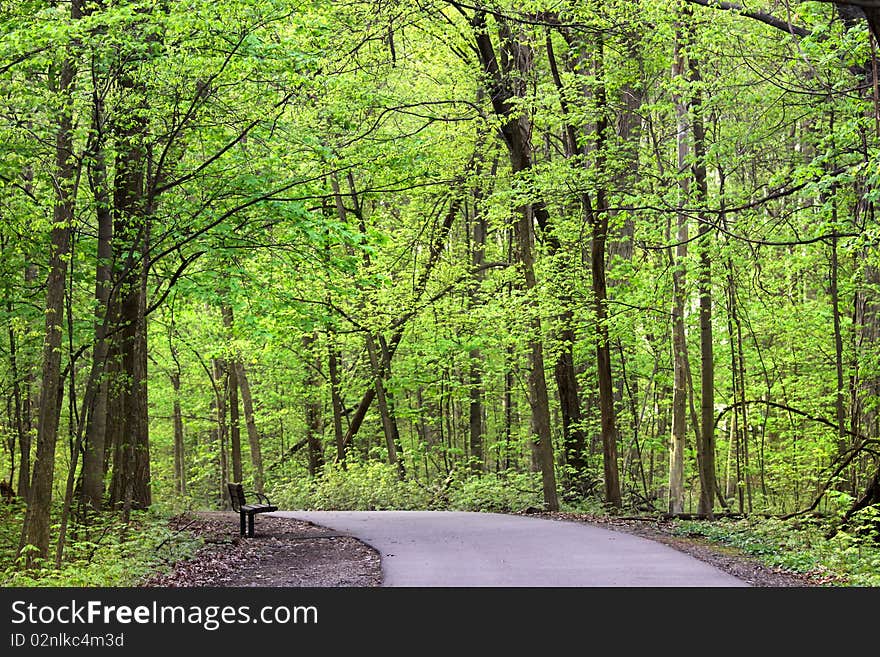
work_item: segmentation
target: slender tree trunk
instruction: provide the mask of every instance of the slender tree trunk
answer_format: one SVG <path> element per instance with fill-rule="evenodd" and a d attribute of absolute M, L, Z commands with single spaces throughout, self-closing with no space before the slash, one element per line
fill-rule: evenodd
<path fill-rule="evenodd" d="M 346 459 L 346 448 L 342 423 L 343 411 L 343 404 L 341 396 L 341 385 L 338 368 L 339 357 L 335 343 L 332 339 L 329 347 L 328 366 L 331 388 L 331 400 L 333 413 L 334 435 L 337 454 L 335 459 L 344 466 Z"/>
<path fill-rule="evenodd" d="M 253 400 L 246 371 L 243 363 L 237 361 L 235 365 L 237 372 L 237 379 L 240 390 L 249 442 L 253 470 L 254 486 L 257 492 L 264 493 L 264 474 L 260 441 L 256 426 L 255 420 Z"/>
<path fill-rule="evenodd" d="M 505 359 L 503 402 L 504 422 L 502 434 L 503 442 L 504 470 L 510 469 L 511 465 L 510 457 L 513 426 L 514 400 L 513 394 L 514 376 L 513 372 L 514 360 L 513 348 L 509 345 L 506 350 Z"/>
<path fill-rule="evenodd" d="M 701 395 L 701 408 L 699 462 L 701 489 L 698 511 L 712 520 L 716 485 L 715 466 L 714 369 L 714 350 L 712 324 L 712 289 L 710 239 L 712 234 L 709 219 L 701 210 L 707 206 L 708 194 L 705 143 L 705 129 L 702 114 L 702 94 L 699 87 L 702 78 L 695 58 L 689 58 L 690 79 L 697 84 L 691 101 L 693 138 L 695 161 L 692 168 L 695 185 L 695 200 L 701 211 L 698 232 L 700 240 L 700 268 L 698 281 L 700 313 Z"/>
<path fill-rule="evenodd" d="M 473 472 L 480 473 L 485 469 L 485 460 L 483 450 L 483 386 L 482 376 L 483 358 L 480 349 L 476 348 L 469 351 L 469 431 L 470 465 Z M 471 219 L 472 244 L 471 251 L 471 264 L 476 273 L 468 304 L 472 309 L 480 303 L 480 287 L 485 277 L 485 270 L 481 268 L 485 260 L 485 250 L 487 231 L 487 225 L 480 208 L 481 199 L 478 191 L 474 192 L 475 215 Z"/>
<path fill-rule="evenodd" d="M 235 362 L 238 358 L 234 354 L 228 368 L 228 382 L 229 426 L 230 447 L 232 462 L 233 478 L 234 482 L 242 482 L 242 465 L 240 429 L 237 368 Z M 232 306 L 223 303 L 221 310 L 225 330 L 229 339 L 231 339 L 234 320 Z"/>
<path fill-rule="evenodd" d="M 844 457 L 849 447 L 846 426 L 846 391 L 844 386 L 843 343 L 840 315 L 839 273 L 838 250 L 838 239 L 835 228 L 831 239 L 830 292 L 833 320 L 836 384 L 835 411 L 838 434 L 837 450 L 839 457 Z M 848 488 L 844 481 L 842 488 Z"/>
<path fill-rule="evenodd" d="M 684 318 L 686 298 L 685 283 L 688 231 L 687 215 L 678 211 L 675 256 L 671 263 L 673 274 L 672 335 L 674 381 L 673 385 L 672 432 L 670 447 L 669 484 L 669 513 L 680 513 L 684 512 L 684 453 L 686 446 L 687 386 L 687 347 Z M 689 152 L 687 107 L 684 100 L 679 94 L 674 98 L 677 127 L 677 164 L 679 175 L 679 206 L 683 207 L 687 202 L 690 187 L 686 173 Z M 672 75 L 674 80 L 683 81 L 685 77 L 685 61 L 679 29 L 674 46 Z"/>
<path fill-rule="evenodd" d="M 313 354 L 316 341 L 314 334 L 303 335 L 302 341 L 304 358 L 314 361 L 314 369 L 306 366 L 307 375 L 304 382 L 305 408 L 305 418 L 307 437 L 309 474 L 313 477 L 320 473 L 324 463 L 323 450 L 321 439 L 322 428 L 321 405 L 319 397 L 319 384 L 315 372 L 319 365 L 318 360 Z"/>
<path fill-rule="evenodd" d="M 50 535 L 50 523 L 61 388 L 62 384 L 60 366 L 66 271 L 74 219 L 75 189 L 77 174 L 77 164 L 74 156 L 72 103 L 71 98 L 74 84 L 75 70 L 72 60 L 66 59 L 61 65 L 55 84 L 55 91 L 62 100 L 55 145 L 55 200 L 49 262 L 49 273 L 46 290 L 46 309 L 36 457 L 23 533 L 25 544 L 34 546 L 37 550 L 27 552 L 25 563 L 28 568 L 36 567 L 38 559 L 48 558 Z M 71 18 L 81 18 L 80 0 L 73 0 L 71 4 Z"/>
<path fill-rule="evenodd" d="M 229 384 L 228 369 L 225 361 L 217 358 L 212 358 L 212 373 L 214 392 L 214 406 L 217 424 L 216 435 L 218 450 L 220 473 L 220 479 L 218 483 L 219 498 L 222 502 L 221 508 L 225 509 L 229 508 L 228 490 L 226 484 L 229 480 L 227 449 L 228 426 L 227 421 L 227 403 Z"/>
<path fill-rule="evenodd" d="M 730 448 L 728 456 L 728 479 L 726 491 L 728 498 L 736 494 L 739 513 L 744 513 L 744 506 L 742 474 L 740 415 L 745 409 L 738 408 L 740 399 L 745 398 L 739 393 L 742 383 L 739 376 L 740 372 L 737 359 L 737 337 L 735 326 L 738 320 L 736 307 L 735 286 L 732 261 L 728 260 L 727 284 L 728 306 L 728 317 L 727 324 L 730 349 L 730 362 L 732 397 L 735 407 L 732 414 L 730 434 Z M 731 477 L 731 454 L 733 455 L 734 469 L 734 478 Z"/>
<path fill-rule="evenodd" d="M 17 342 L 14 330 L 10 324 L 8 333 L 9 339 L 9 349 L 10 373 L 12 378 L 14 413 L 14 420 L 19 447 L 19 459 L 18 482 L 16 490 L 18 497 L 26 502 L 28 497 L 30 470 L 30 434 L 25 428 L 23 412 L 22 396 L 17 356 Z M 13 309 L 13 302 L 7 301 L 7 311 L 12 317 Z"/>
<path fill-rule="evenodd" d="M 171 373 L 170 378 L 174 394 L 173 408 L 174 454 L 174 484 L 175 494 L 179 496 L 186 496 L 186 478 L 185 455 L 184 436 L 180 396 L 181 387 L 180 382 L 180 370 Z"/>
<path fill-rule="evenodd" d="M 405 474 L 403 463 L 398 454 L 399 435 L 396 423 L 392 416 L 388 402 L 383 376 L 381 357 L 378 352 L 379 348 L 373 335 L 368 333 L 366 337 L 366 345 L 374 380 L 375 393 L 386 443 L 386 448 L 388 455 L 388 464 L 397 465 L 400 477 L 403 478 Z"/>
<path fill-rule="evenodd" d="M 574 322 L 573 301 L 570 292 L 559 291 L 556 296 L 564 308 L 557 318 L 560 328 L 557 338 L 561 346 L 554 365 L 554 376 L 558 391 L 562 421 L 565 459 L 571 473 L 573 487 L 582 491 L 587 468 L 587 447 L 585 433 L 581 425 L 582 413 L 574 360 L 574 346 L 576 338 L 573 326 Z M 569 119 L 569 108 L 554 52 L 552 35 L 548 33 L 546 41 L 548 60 L 555 85 L 560 96 L 560 107 L 565 118 L 563 141 L 565 157 L 571 160 L 584 151 L 578 144 L 576 131 Z M 569 254 L 563 253 L 560 242 L 547 225 L 545 230 L 549 260 L 562 257 L 563 261 L 558 268 L 558 276 L 563 276 L 568 267 Z M 559 283 L 568 291 L 570 282 L 563 280 Z"/>
<path fill-rule="evenodd" d="M 229 367 L 228 400 L 229 408 L 230 430 L 230 446 L 232 462 L 233 478 L 235 482 L 241 482 L 243 477 L 242 470 L 241 442 L 237 377 L 235 364 L 231 363 Z"/>
<path fill-rule="evenodd" d="M 93 370 L 99 373 L 98 389 L 91 408 L 86 408 L 87 417 L 85 447 L 83 458 L 81 500 L 86 509 L 99 511 L 103 505 L 108 394 L 107 369 L 109 342 L 106 336 L 110 310 L 110 298 L 112 285 L 113 235 L 113 225 L 102 136 L 104 116 L 102 101 L 96 97 L 93 111 L 92 160 L 89 167 L 90 183 L 95 201 L 98 232 L 95 296 L 96 306 L 94 325 Z"/>
<path fill-rule="evenodd" d="M 588 193 L 581 194 L 581 201 L 587 222 L 591 229 L 590 263 L 593 298 L 593 309 L 596 320 L 596 356 L 599 406 L 606 502 L 614 508 L 621 507 L 621 499 L 617 458 L 617 444 L 618 438 L 611 356 L 611 348 L 607 323 L 607 278 L 606 271 L 609 218 L 605 183 L 600 183 L 595 192 L 595 204 Z M 609 172 L 606 150 L 609 111 L 604 80 L 604 44 L 600 37 L 596 42 L 596 55 L 593 68 L 594 78 L 592 93 L 597 111 L 594 127 L 594 168 L 604 176 Z M 567 153 L 583 155 L 581 161 L 586 164 L 587 149 L 578 147 L 577 131 L 572 123 L 566 120 L 563 142 Z M 548 40 L 551 68 L 556 85 L 564 98 L 563 88 L 552 53 L 552 41 Z M 576 68 L 582 72 L 590 69 L 582 52 L 578 54 Z M 569 48 L 583 48 L 583 44 L 564 32 Z M 573 344 L 574 333 L 563 333 L 564 340 Z M 576 437 L 570 442 L 575 449 L 582 437 Z M 568 375 L 575 383 L 573 361 Z M 567 103 L 561 102 L 563 114 L 568 115 Z M 569 382 L 559 388 L 562 390 L 570 386 Z M 581 412 L 577 403 L 578 418 Z"/>

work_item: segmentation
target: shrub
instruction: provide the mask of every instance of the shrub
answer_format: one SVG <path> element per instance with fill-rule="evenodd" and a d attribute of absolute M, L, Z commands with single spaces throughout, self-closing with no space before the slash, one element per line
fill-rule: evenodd
<path fill-rule="evenodd" d="M 326 510 L 373 510 L 392 509 L 407 510 L 431 508 L 433 495 L 431 490 L 411 480 L 400 480 L 396 467 L 377 461 L 362 462 L 347 463 L 347 470 L 337 465 L 327 465 L 321 476 L 310 482 L 304 477 L 273 488 L 272 499 L 280 508 Z"/>
<path fill-rule="evenodd" d="M 480 476 L 470 476 L 453 482 L 448 492 L 448 508 L 455 510 L 503 512 L 520 512 L 530 508 L 543 508 L 543 495 L 540 475 L 536 473 L 523 473 L 511 471 L 496 473 L 486 473 Z"/>

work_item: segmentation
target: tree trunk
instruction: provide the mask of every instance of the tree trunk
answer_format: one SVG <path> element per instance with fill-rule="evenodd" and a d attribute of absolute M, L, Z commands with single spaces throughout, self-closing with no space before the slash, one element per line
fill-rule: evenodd
<path fill-rule="evenodd" d="M 187 479 L 186 475 L 184 435 L 180 399 L 180 370 L 171 373 L 170 377 L 174 395 L 173 408 L 174 452 L 174 486 L 175 494 L 179 496 L 186 495 L 187 486 L 186 485 Z"/>
<path fill-rule="evenodd" d="M 235 361 L 238 357 L 234 354 L 228 368 L 228 391 L 230 448 L 232 461 L 233 481 L 242 483 L 242 464 L 239 410 L 237 369 Z M 222 304 L 221 311 L 224 326 L 229 340 L 231 340 L 234 319 L 232 307 L 227 304 Z"/>
<path fill-rule="evenodd" d="M 320 389 L 316 374 L 319 363 L 313 353 L 316 340 L 314 334 L 307 334 L 302 337 L 303 357 L 313 361 L 314 367 L 305 366 L 307 374 L 304 381 L 305 411 L 305 420 L 307 437 L 309 474 L 313 477 L 320 473 L 324 463 L 323 450 L 321 439 L 322 428 L 321 405 L 319 394 Z"/>
<path fill-rule="evenodd" d="M 397 425 L 392 415 L 386 394 L 381 358 L 378 352 L 379 348 L 373 335 L 368 333 L 366 337 L 366 346 L 374 379 L 375 393 L 386 443 L 388 463 L 392 465 L 397 465 L 399 475 L 402 479 L 405 474 L 404 465 L 398 454 L 399 435 Z"/>
<path fill-rule="evenodd" d="M 678 211 L 675 255 L 671 262 L 673 283 L 672 324 L 673 369 L 674 373 L 672 415 L 672 433 L 670 445 L 669 482 L 669 512 L 675 514 L 684 512 L 684 453 L 686 446 L 687 386 L 687 347 L 684 318 L 686 297 L 685 278 L 688 232 L 687 215 Z M 687 107 L 683 98 L 678 94 L 674 97 L 677 126 L 677 165 L 679 173 L 679 207 L 685 207 L 689 194 L 689 182 L 685 174 L 689 152 Z M 685 77 L 685 57 L 682 51 L 680 28 L 676 36 L 672 74 L 673 79 L 683 81 Z"/>
<path fill-rule="evenodd" d="M 228 427 L 227 422 L 227 401 L 229 384 L 228 369 L 225 361 L 217 358 L 212 358 L 212 383 L 214 391 L 214 407 L 217 426 L 215 432 L 218 451 L 220 474 L 217 491 L 220 500 L 222 500 L 221 508 L 225 510 L 229 508 L 228 490 L 226 485 L 229 481 L 227 450 Z"/>
<path fill-rule="evenodd" d="M 89 167 L 90 183 L 95 201 L 98 232 L 95 296 L 96 308 L 94 323 L 93 371 L 98 373 L 97 391 L 93 403 L 86 409 L 87 419 L 82 472 L 81 500 L 86 509 L 99 511 L 103 505 L 108 394 L 107 369 L 109 342 L 106 336 L 110 311 L 110 298 L 112 286 L 113 234 L 113 223 L 104 155 L 104 146 L 100 137 L 104 114 L 101 101 L 96 99 L 94 108 L 91 140 L 92 160 Z"/>
<path fill-rule="evenodd" d="M 346 459 L 346 447 L 344 439 L 344 434 L 342 425 L 343 405 L 340 388 L 341 385 L 338 368 L 338 361 L 339 359 L 335 343 L 331 338 L 331 344 L 329 345 L 328 366 L 331 388 L 331 400 L 333 413 L 334 433 L 337 454 L 336 457 L 337 462 L 344 464 Z"/>
<path fill-rule="evenodd" d="M 714 373 L 714 352 L 712 322 L 712 290 L 710 241 L 711 235 L 710 221 L 701 210 L 707 206 L 708 194 L 705 143 L 705 129 L 702 113 L 702 95 L 699 85 L 702 81 L 697 61 L 690 57 L 689 64 L 691 81 L 697 83 L 691 100 L 693 140 L 695 160 L 692 169 L 695 186 L 695 200 L 700 212 L 700 222 L 698 230 L 700 247 L 700 268 L 698 281 L 700 312 L 701 392 L 701 407 L 699 463 L 701 490 L 698 512 L 712 520 L 716 487 L 715 462 Z"/>
<path fill-rule="evenodd" d="M 249 442 L 253 472 L 255 491 L 264 493 L 264 474 L 260 441 L 255 422 L 253 400 L 248 379 L 245 368 L 241 361 L 234 362 L 237 372 L 237 378 L 241 396 Z"/>
<path fill-rule="evenodd" d="M 617 433 L 609 337 L 607 323 L 607 299 L 605 275 L 605 243 L 608 225 L 607 214 L 604 210 L 604 199 L 598 195 L 597 200 L 599 207 L 593 214 L 593 235 L 591 249 L 591 268 L 594 299 L 593 303 L 596 320 L 597 339 L 596 343 L 597 369 L 605 483 L 605 498 L 607 503 L 616 508 L 621 507 L 621 496 L 618 476 L 617 457 Z"/>
<path fill-rule="evenodd" d="M 67 58 L 61 65 L 57 78 L 55 91 L 62 99 L 63 109 L 59 118 L 55 147 L 55 197 L 46 298 L 45 327 L 36 456 L 23 532 L 26 544 L 34 546 L 37 550 L 27 552 L 25 563 L 28 568 L 36 567 L 38 560 L 48 558 L 50 538 L 49 534 L 60 401 L 62 383 L 60 366 L 67 257 L 73 229 L 77 162 L 73 152 L 73 122 L 71 102 L 75 73 L 74 63 Z M 80 0 L 71 2 L 71 18 L 78 19 L 81 15 Z"/>
<path fill-rule="evenodd" d="M 596 206 L 592 206 L 585 194 L 585 210 L 592 234 L 591 253 L 591 268 L 593 300 L 597 337 L 596 343 L 597 369 L 605 483 L 605 500 L 612 508 L 620 508 L 622 502 L 620 489 L 617 460 L 617 433 L 609 334 L 607 320 L 606 247 L 609 217 L 605 186 L 599 185 L 596 191 Z M 599 114 L 596 123 L 596 141 L 595 166 L 600 171 L 605 171 L 607 163 L 606 155 L 607 103 L 604 81 L 604 48 L 602 40 L 598 38 L 595 76 L 596 80 L 595 99 Z"/>
<path fill-rule="evenodd" d="M 146 134 L 145 87 L 125 72 L 118 79 L 120 93 L 134 100 L 141 111 L 127 119 L 117 132 L 117 156 L 114 189 L 114 246 L 117 262 L 123 266 L 118 287 L 121 294 L 118 334 L 115 338 L 121 358 L 121 374 L 115 383 L 120 390 L 114 393 L 124 398 L 125 413 L 116 440 L 121 441 L 116 447 L 110 501 L 126 513 L 130 509 L 146 509 L 151 503 L 149 459 L 147 384 L 146 285 L 149 266 L 149 231 L 150 211 L 145 194 L 145 178 L 146 156 L 143 142 Z"/>
<path fill-rule="evenodd" d="M 520 110 L 515 101 L 524 95 L 526 82 L 533 72 L 533 54 L 530 47 L 516 39 L 504 21 L 498 20 L 502 51 L 502 71 L 487 30 L 485 13 L 478 11 L 474 16 L 472 24 L 475 34 L 480 61 L 486 76 L 494 113 L 502 120 L 501 131 L 508 153 L 513 173 L 531 170 L 533 153 L 530 137 L 532 125 L 529 116 Z M 527 350 L 529 361 L 529 394 L 532 418 L 532 433 L 540 464 L 545 507 L 555 512 L 559 507 L 557 491 L 548 394 L 546 385 L 540 317 L 534 312 L 529 326 L 533 337 L 528 340 Z M 516 251 L 526 294 L 537 286 L 534 268 L 534 221 L 546 225 L 547 210 L 542 202 L 536 202 L 521 207 L 514 229 Z"/>
<path fill-rule="evenodd" d="M 836 389 L 835 400 L 835 412 L 838 436 L 837 445 L 838 458 L 843 458 L 847 453 L 849 446 L 846 427 L 846 391 L 844 386 L 843 343 L 840 314 L 838 243 L 838 238 L 834 227 L 831 244 L 830 283 L 829 292 L 831 299 L 833 322 L 835 357 Z M 845 491 L 848 487 L 844 481 L 839 487 Z M 831 222 L 836 226 L 836 215 Z M 836 204 L 832 213 L 836 214 Z M 856 491 L 846 491 L 852 493 Z"/>
<path fill-rule="evenodd" d="M 485 468 L 485 460 L 483 450 L 483 386 L 482 377 L 483 359 L 480 349 L 476 348 L 469 351 L 469 432 L 470 466 L 475 473 L 481 473 Z M 474 308 L 480 304 L 480 287 L 485 277 L 485 270 L 481 267 L 484 263 L 487 228 L 486 222 L 480 207 L 481 199 L 478 190 L 475 190 L 474 197 L 475 215 L 471 219 L 472 244 L 471 249 L 471 264 L 475 272 L 474 281 L 469 298 L 469 307 Z"/>
<path fill-rule="evenodd" d="M 22 395 L 17 357 L 17 342 L 14 329 L 10 326 L 8 331 L 9 343 L 10 374 L 12 378 L 14 413 L 14 420 L 19 447 L 19 463 L 18 480 L 16 491 L 19 498 L 26 502 L 28 497 L 30 470 L 30 433 L 26 430 L 23 413 Z M 12 317 L 13 309 L 13 302 L 7 301 L 7 311 Z"/>

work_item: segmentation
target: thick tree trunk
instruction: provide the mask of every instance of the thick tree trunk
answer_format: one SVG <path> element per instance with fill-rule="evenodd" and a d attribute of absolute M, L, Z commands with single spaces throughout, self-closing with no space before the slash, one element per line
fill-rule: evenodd
<path fill-rule="evenodd" d="M 491 39 L 488 33 L 484 13 L 476 12 L 472 23 L 481 64 L 485 73 L 494 113 L 502 120 L 501 131 L 508 153 L 513 173 L 531 170 L 533 153 L 530 136 L 532 127 L 530 117 L 519 108 L 515 101 L 524 95 L 526 83 L 533 71 L 533 54 L 530 47 L 516 39 L 504 21 L 499 21 L 503 70 L 499 65 Z M 548 393 L 546 384 L 540 318 L 535 314 L 529 323 L 532 334 L 527 346 L 529 361 L 529 395 L 532 417 L 533 442 L 536 448 L 541 471 L 545 506 L 549 510 L 558 510 L 559 506 L 557 491 Z M 543 203 L 537 202 L 521 207 L 515 226 L 516 254 L 527 293 L 537 286 L 534 268 L 534 222 L 547 226 L 547 211 Z"/>
<path fill-rule="evenodd" d="M 61 357 L 62 329 L 67 263 L 74 218 L 76 162 L 73 151 L 73 121 L 70 97 L 74 86 L 75 69 L 72 60 L 62 62 L 55 90 L 63 102 L 55 142 L 55 200 L 49 262 L 49 274 L 46 289 L 46 305 L 36 458 L 23 531 L 24 543 L 35 547 L 36 551 L 27 552 L 25 563 L 28 568 L 36 566 L 38 559 L 48 558 L 56 446 L 62 381 L 60 365 Z M 71 5 L 71 17 L 77 20 L 81 15 L 80 0 L 74 0 Z"/>
<path fill-rule="evenodd" d="M 111 503 L 127 513 L 129 509 L 145 509 L 151 504 L 147 391 L 147 358 L 146 309 L 150 211 L 145 194 L 145 175 L 146 159 L 143 142 L 147 128 L 145 112 L 146 92 L 142 84 L 124 73 L 118 80 L 120 92 L 138 100 L 140 112 L 128 117 L 116 135 L 118 151 L 114 187 L 114 246 L 117 262 L 123 266 L 118 287 L 121 297 L 118 335 L 115 339 L 121 358 L 121 374 L 115 382 L 116 394 L 124 398 L 124 415 L 114 452 L 115 457 L 111 490 Z"/>
<path fill-rule="evenodd" d="M 607 214 L 604 210 L 604 200 L 600 195 L 597 199 L 599 206 L 592 219 L 593 233 L 591 248 L 591 267 L 597 337 L 596 344 L 597 368 L 605 485 L 605 498 L 607 503 L 615 508 L 619 508 L 622 502 L 621 498 L 617 462 L 617 432 L 609 337 L 607 323 L 607 296 L 605 278 L 605 244 L 608 225 Z"/>
<path fill-rule="evenodd" d="M 591 268 L 593 300 L 597 337 L 596 341 L 597 369 L 605 483 L 605 500 L 611 506 L 618 509 L 622 504 L 617 461 L 617 432 L 607 311 L 607 287 L 605 266 L 609 216 L 605 186 L 599 185 L 596 191 L 596 204 L 593 208 L 586 197 L 586 214 L 592 232 L 591 255 Z M 607 168 L 606 147 L 607 114 L 608 110 L 604 78 L 604 48 L 601 38 L 597 42 L 595 102 L 599 113 L 596 123 L 596 141 L 595 166 L 600 172 Z"/>

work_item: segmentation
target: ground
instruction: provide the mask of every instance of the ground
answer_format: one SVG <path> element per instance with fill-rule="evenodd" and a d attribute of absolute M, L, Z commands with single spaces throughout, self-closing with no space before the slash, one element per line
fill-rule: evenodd
<path fill-rule="evenodd" d="M 256 517 L 254 538 L 240 538 L 238 534 L 239 518 L 235 512 L 200 512 L 175 517 L 172 522 L 173 529 L 195 533 L 204 539 L 205 545 L 193 558 L 174 565 L 170 572 L 156 575 L 144 582 L 143 586 L 164 587 L 266 587 L 279 586 L 302 587 L 373 587 L 381 585 L 382 578 L 380 557 L 374 550 L 358 540 L 306 522 L 263 515 Z M 673 536 L 666 525 L 653 522 L 617 520 L 557 513 L 536 515 L 568 521 L 596 524 L 659 541 L 716 567 L 758 587 L 800 587 L 822 585 L 821 581 L 806 576 L 771 569 L 746 556 L 699 539 Z"/>
<path fill-rule="evenodd" d="M 169 573 L 157 574 L 145 582 L 144 586 L 167 587 L 378 587 L 381 582 L 381 566 L 378 554 L 360 541 L 305 522 L 262 515 L 255 517 L 255 537 L 239 538 L 239 515 L 234 512 L 200 512 L 174 517 L 171 527 L 200 535 L 206 543 L 193 559 L 177 563 Z"/>

